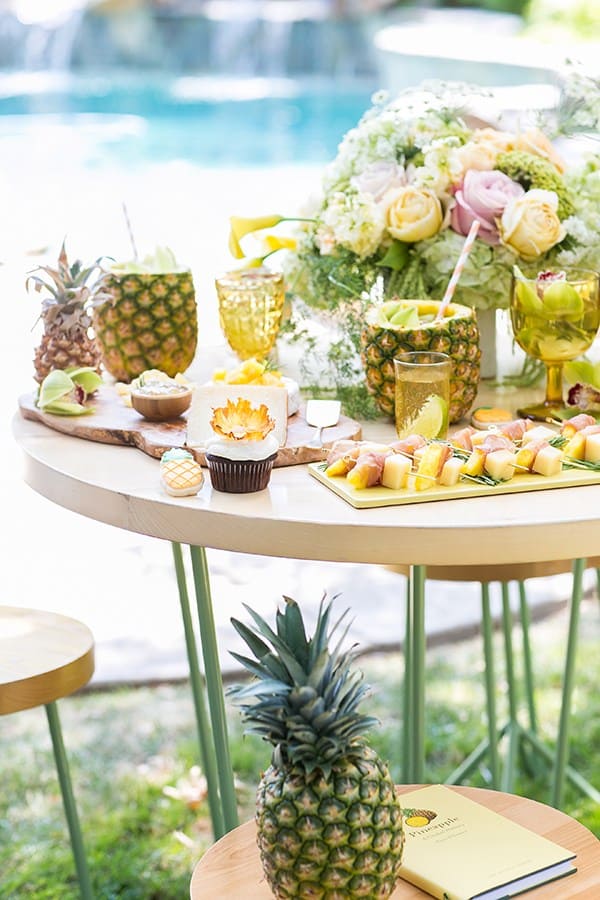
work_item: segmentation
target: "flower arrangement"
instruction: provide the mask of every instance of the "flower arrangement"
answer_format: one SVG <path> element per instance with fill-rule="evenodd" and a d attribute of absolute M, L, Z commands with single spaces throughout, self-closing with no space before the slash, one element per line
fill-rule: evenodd
<path fill-rule="evenodd" d="M 504 130 L 486 124 L 467 112 L 475 96 L 486 94 L 474 86 L 438 83 L 407 90 L 392 99 L 382 92 L 373 97 L 373 105 L 342 139 L 337 155 L 324 172 L 321 193 L 301 221 L 295 247 L 269 234 L 257 265 L 280 248 L 289 250 L 284 266 L 290 291 L 312 309 L 332 314 L 356 348 L 361 319 L 370 304 L 392 297 L 441 299 L 472 223 L 477 219 L 480 228 L 454 296 L 455 302 L 478 308 L 507 308 L 513 266 L 528 263 L 541 269 L 574 266 L 600 270 L 600 157 L 591 158 L 570 169 L 550 141 L 551 126 Z M 253 220 L 233 220 L 231 251 L 242 257 L 240 240 L 253 229 Z M 572 123 L 581 118 L 581 102 L 568 95 Z M 290 219 L 267 215 L 257 227 L 270 228 Z M 555 110 L 553 136 L 561 131 Z"/>

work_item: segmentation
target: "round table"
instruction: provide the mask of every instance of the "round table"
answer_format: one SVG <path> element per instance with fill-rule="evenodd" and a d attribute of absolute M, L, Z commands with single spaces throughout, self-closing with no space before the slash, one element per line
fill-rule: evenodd
<path fill-rule="evenodd" d="M 131 447 L 101 444 L 61 434 L 16 414 L 13 433 L 24 454 L 26 482 L 40 494 L 66 508 L 105 523 L 172 542 L 191 667 L 195 668 L 181 544 L 190 544 L 216 760 L 215 777 L 220 783 L 220 801 L 226 808 L 223 832 L 237 823 L 209 582 L 204 547 L 276 557 L 374 564 L 407 564 L 411 566 L 406 633 L 412 641 L 405 649 L 405 701 L 410 719 L 411 763 L 404 773 L 405 781 L 422 782 L 424 773 L 424 703 L 425 653 L 424 586 L 426 566 L 488 566 L 578 559 L 575 573 L 553 789 L 553 803 L 560 806 L 567 762 L 568 726 L 584 559 L 600 553 L 600 485 L 539 491 L 520 493 L 357 510 L 313 478 L 304 465 L 275 468 L 268 489 L 254 494 L 226 494 L 212 490 L 209 479 L 197 497 L 175 498 L 168 496 L 159 487 L 158 461 Z M 394 432 L 391 424 L 367 423 L 362 436 L 374 440 L 390 440 Z M 197 697 L 196 710 L 204 755 L 209 754 L 205 714 Z M 502 405 L 502 396 L 481 390 L 476 403 Z M 528 392 L 511 393 L 503 403 L 511 407 L 528 400 Z"/>
<path fill-rule="evenodd" d="M 575 865 L 577 872 L 554 883 L 550 883 L 527 892 L 527 897 L 549 900 L 585 900 L 597 895 L 600 883 L 600 843 L 596 837 L 577 821 L 556 809 L 528 799 L 505 793 L 476 788 L 454 787 L 453 789 L 576 853 Z M 256 839 L 255 821 L 249 821 L 235 829 L 211 847 L 195 867 L 190 886 L 190 900 L 212 900 L 217 897 L 225 897 L 229 900 L 268 900 L 273 897 L 262 871 Z M 408 882 L 399 881 L 391 900 L 416 900 L 430 896 Z M 398 786 L 400 795 L 423 785 Z"/>

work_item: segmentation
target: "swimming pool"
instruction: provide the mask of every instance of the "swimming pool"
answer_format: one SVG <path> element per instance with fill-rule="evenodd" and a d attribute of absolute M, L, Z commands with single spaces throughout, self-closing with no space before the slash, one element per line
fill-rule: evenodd
<path fill-rule="evenodd" d="M 89 167 L 140 166 L 178 160 L 201 166 L 267 166 L 300 163 L 324 163 L 333 157 L 342 135 L 353 126 L 370 103 L 370 97 L 377 84 L 365 82 L 334 83 L 316 80 L 236 79 L 189 77 L 97 76 L 77 76 L 52 73 L 26 73 L 0 76 L 0 157 L 24 165 L 44 147 L 46 154 L 62 167 L 66 158 Z"/>

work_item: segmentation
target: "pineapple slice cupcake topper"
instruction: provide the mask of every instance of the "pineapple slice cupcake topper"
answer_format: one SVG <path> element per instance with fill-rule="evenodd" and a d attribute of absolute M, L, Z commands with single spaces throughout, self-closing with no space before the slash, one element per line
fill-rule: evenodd
<path fill-rule="evenodd" d="M 237 401 L 227 400 L 226 406 L 214 409 L 210 425 L 214 432 L 225 439 L 235 441 L 257 441 L 264 440 L 275 427 L 275 422 L 269 415 L 268 407 L 264 404 L 254 408 L 248 399 L 239 398 Z"/>
<path fill-rule="evenodd" d="M 277 899 L 304 897 L 375 898 L 387 900 L 399 876 L 404 840 L 401 808 L 388 767 L 368 745 L 364 733 L 378 721 L 357 711 L 369 689 L 353 666 L 354 652 L 340 649 L 348 628 L 331 649 L 329 643 L 348 611 L 330 628 L 332 604 L 323 597 L 313 635 L 308 638 L 301 611 L 295 600 L 285 597 L 285 609 L 276 613 L 276 630 L 247 606 L 254 628 L 232 618 L 232 623 L 256 659 L 233 653 L 234 658 L 256 677 L 252 683 L 232 687 L 229 692 L 240 707 L 248 731 L 260 735 L 273 746 L 272 759 L 258 786 L 256 815 L 258 844 L 265 876 Z"/>

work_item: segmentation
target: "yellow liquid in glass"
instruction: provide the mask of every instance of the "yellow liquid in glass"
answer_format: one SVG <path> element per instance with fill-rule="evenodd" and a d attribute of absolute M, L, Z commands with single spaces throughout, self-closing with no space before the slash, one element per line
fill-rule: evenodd
<path fill-rule="evenodd" d="M 591 346 L 600 325 L 600 308 L 595 291 L 585 282 L 573 285 L 582 300 L 580 308 L 574 312 L 557 315 L 543 307 L 538 310 L 532 310 L 526 302 L 522 303 L 514 295 L 511 307 L 511 317 L 513 330 L 516 341 L 527 354 L 546 362 L 562 362 L 571 360 L 585 352 Z"/>
<path fill-rule="evenodd" d="M 216 280 L 220 325 L 230 347 L 243 360 L 251 358 L 264 359 L 274 346 L 280 326 L 285 297 L 283 276 L 279 273 L 250 270 L 242 273 L 232 273 Z"/>
<path fill-rule="evenodd" d="M 398 437 L 403 438 L 410 434 L 428 432 L 424 437 L 432 439 L 444 439 L 447 435 L 448 424 L 449 384 L 448 375 L 444 372 L 420 372 L 414 370 L 396 378 L 395 401 L 395 420 Z M 437 403 L 433 398 L 441 398 L 442 403 Z M 424 425 L 423 431 L 419 424 Z"/>

